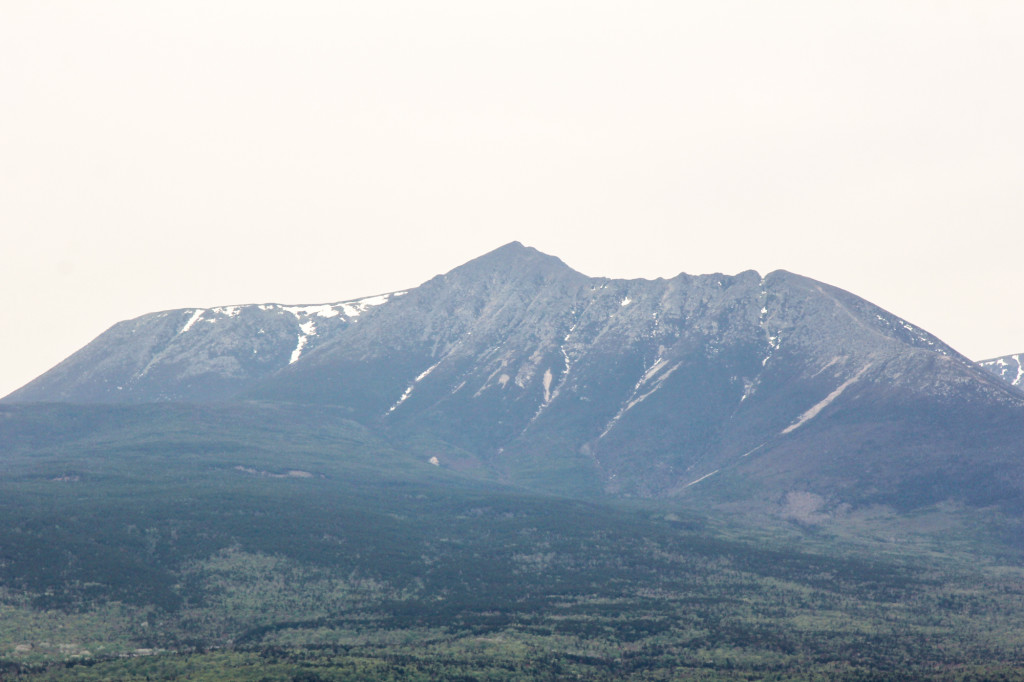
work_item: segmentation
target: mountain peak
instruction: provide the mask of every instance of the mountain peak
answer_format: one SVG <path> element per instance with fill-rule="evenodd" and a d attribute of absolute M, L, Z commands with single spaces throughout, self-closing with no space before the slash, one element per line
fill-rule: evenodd
<path fill-rule="evenodd" d="M 494 253 L 506 251 L 510 252 L 521 251 L 537 251 L 532 247 L 527 247 L 518 240 L 514 240 L 495 249 L 490 253 Z"/>
<path fill-rule="evenodd" d="M 451 270 L 445 277 L 456 276 L 505 275 L 517 278 L 524 276 L 554 276 L 560 274 L 570 274 L 582 276 L 558 258 L 544 253 L 533 247 L 527 246 L 518 241 L 512 241 Z"/>
<path fill-rule="evenodd" d="M 512 241 L 480 256 L 469 263 L 485 260 L 490 261 L 524 261 L 552 262 L 564 265 L 560 258 L 546 254 L 531 246 L 527 246 L 518 241 Z"/>

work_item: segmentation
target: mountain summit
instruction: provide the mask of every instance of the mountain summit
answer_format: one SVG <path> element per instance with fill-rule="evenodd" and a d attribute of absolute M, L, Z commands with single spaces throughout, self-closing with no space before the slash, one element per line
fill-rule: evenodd
<path fill-rule="evenodd" d="M 677 496 L 783 504 L 795 494 L 826 511 L 853 504 L 921 505 L 952 498 L 973 504 L 1020 503 L 1022 477 L 996 474 L 1022 468 L 1024 396 L 920 328 L 841 289 L 784 271 L 627 280 L 587 277 L 557 259 L 514 241 L 406 292 L 322 305 L 286 306 L 271 304 L 160 312 L 119 324 L 46 374 L 8 397 L 7 401 L 125 402 L 255 400 L 329 406 L 446 466 L 527 485 L 596 495 Z"/>

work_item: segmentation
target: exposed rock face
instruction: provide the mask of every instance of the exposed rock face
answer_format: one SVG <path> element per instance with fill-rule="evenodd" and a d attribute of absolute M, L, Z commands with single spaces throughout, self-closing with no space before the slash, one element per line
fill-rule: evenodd
<path fill-rule="evenodd" d="M 562 490 L 647 496 L 710 496 L 717 499 L 815 500 L 815 514 L 828 514 L 829 505 L 855 503 L 922 504 L 952 497 L 977 503 L 1020 499 L 1023 478 L 999 476 L 999 467 L 1011 460 L 1015 472 L 1024 450 L 1024 396 L 923 330 L 845 291 L 791 273 L 679 276 L 665 280 L 615 280 L 583 276 L 555 258 L 513 242 L 354 317 L 333 305 L 331 318 L 266 306 L 242 306 L 226 312 L 175 311 L 120 324 L 58 367 L 9 398 L 15 400 L 122 400 L 246 398 L 339 406 L 351 417 L 399 438 L 441 442 L 508 480 Z M 303 345 L 303 330 L 312 320 L 318 333 Z"/>

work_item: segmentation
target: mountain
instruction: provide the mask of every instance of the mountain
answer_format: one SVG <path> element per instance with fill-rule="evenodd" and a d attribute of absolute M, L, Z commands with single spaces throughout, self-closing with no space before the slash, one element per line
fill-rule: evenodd
<path fill-rule="evenodd" d="M 159 312 L 121 323 L 0 404 L 0 676 L 5 679 L 642 679 L 1011 679 L 1022 667 L 1024 621 L 1020 535 L 1024 525 L 1024 394 L 918 327 L 838 288 L 785 271 L 630 280 L 587 277 L 551 256 L 513 242 L 406 292 L 324 305 L 258 305 Z"/>
<path fill-rule="evenodd" d="M 159 313 L 118 325 L 54 369 L 8 397 L 6 401 L 142 402 L 156 400 L 250 400 L 327 406 L 439 464 L 523 485 L 579 494 L 674 498 L 750 504 L 812 519 L 878 503 L 907 509 L 949 500 L 976 505 L 1022 505 L 1024 490 L 1024 396 L 922 329 L 841 289 L 788 272 L 692 275 L 656 280 L 619 280 L 584 276 L 553 257 L 513 242 L 408 291 L 358 302 L 321 307 L 252 306 Z"/>
<path fill-rule="evenodd" d="M 978 361 L 979 365 L 1002 379 L 1012 386 L 1019 387 L 1024 389 L 1024 366 L 1021 359 L 1022 354 L 1014 354 L 986 360 Z"/>
<path fill-rule="evenodd" d="M 284 306 L 278 304 L 236 305 L 202 309 L 180 309 L 149 314 L 117 324 L 76 353 L 34 381 L 8 396 L 7 400 L 20 402 L 132 403 L 156 401 L 215 401 L 231 398 L 258 379 L 267 377 L 296 361 L 339 330 L 356 321 L 362 313 L 404 292 L 395 293 L 330 304 Z"/>

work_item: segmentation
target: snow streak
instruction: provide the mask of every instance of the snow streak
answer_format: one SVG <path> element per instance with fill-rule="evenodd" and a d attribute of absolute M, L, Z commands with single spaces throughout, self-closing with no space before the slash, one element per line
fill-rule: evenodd
<path fill-rule="evenodd" d="M 822 410 L 830 404 L 851 385 L 860 379 L 861 376 L 871 367 L 872 363 L 868 363 L 855 375 L 841 384 L 821 401 L 802 414 L 795 422 L 781 431 L 782 435 L 790 433 L 818 415 Z"/>
<path fill-rule="evenodd" d="M 606 436 L 622 417 L 625 413 L 657 391 L 666 379 L 680 367 L 682 363 L 678 363 L 666 371 L 662 371 L 668 364 L 666 360 L 659 356 L 655 361 L 644 373 L 633 387 L 630 397 L 616 415 L 611 419 L 598 437 L 598 441 Z M 640 394 L 641 389 L 654 379 L 650 390 Z"/>
<path fill-rule="evenodd" d="M 179 333 L 184 333 L 190 330 L 196 322 L 200 320 L 206 310 L 198 309 L 194 311 L 192 316 L 185 325 L 180 331 Z"/>
<path fill-rule="evenodd" d="M 425 378 L 444 360 L 442 359 L 425 370 L 416 377 L 413 382 L 406 389 L 396 402 L 390 407 L 385 416 L 393 412 L 404 402 L 409 398 L 415 387 L 415 385 Z"/>

